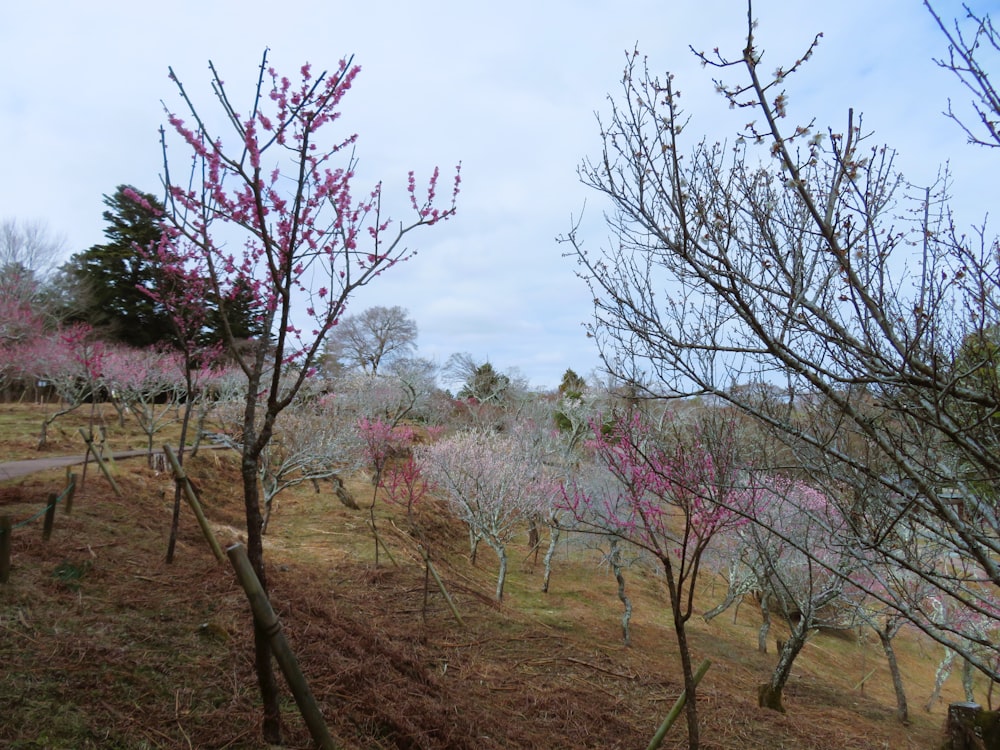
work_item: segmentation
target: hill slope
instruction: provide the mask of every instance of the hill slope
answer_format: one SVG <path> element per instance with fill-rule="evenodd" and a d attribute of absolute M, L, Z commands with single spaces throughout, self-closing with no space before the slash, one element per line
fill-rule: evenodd
<path fill-rule="evenodd" d="M 379 503 L 379 524 L 393 560 L 382 551 L 377 569 L 366 510 L 349 510 L 325 487 L 320 495 L 306 490 L 281 498 L 266 538 L 272 601 L 335 738 L 348 748 L 644 748 L 682 688 L 660 581 L 650 572 L 627 573 L 636 608 L 631 648 L 621 646 L 614 582 L 586 550 L 564 547 L 548 596 L 538 592 L 541 573 L 519 547 L 503 606 L 491 602 L 495 562 L 485 549 L 475 569 L 468 563 L 465 531 L 432 503 L 420 510 L 420 530 L 466 624 L 461 628 L 426 572 L 404 519 Z M 116 498 L 92 467 L 70 515 L 59 512 L 51 541 L 42 542 L 40 519 L 14 530 L 11 581 L 0 587 L 0 706 L 0 743 L 10 748 L 258 748 L 261 744 L 249 607 L 228 566 L 216 563 L 185 506 L 176 563 L 164 564 L 173 483 L 138 460 L 117 466 L 125 497 Z M 928 748 L 938 744 L 944 710 L 926 714 L 917 705 L 927 698 L 939 651 L 908 635 L 900 645 L 915 722 L 906 728 L 894 721 L 891 687 L 877 645 L 819 635 L 808 644 L 786 693 L 786 716 L 757 709 L 755 685 L 765 679 L 775 657 L 756 653 L 756 622 L 748 606 L 734 625 L 729 615 L 691 625 L 695 657 L 714 660 L 699 693 L 705 748 Z M 242 517 L 235 462 L 224 454 L 204 453 L 188 464 L 223 546 L 238 540 Z M 0 513 L 26 520 L 41 508 L 48 493 L 61 489 L 61 471 L 0 484 Z M 308 735 L 289 696 L 284 714 L 290 747 L 309 747 Z M 674 726 L 663 747 L 685 748 L 683 720 Z M 360 479 L 348 485 L 364 507 L 372 487 Z M 950 683 L 944 700 L 961 699 Z"/>

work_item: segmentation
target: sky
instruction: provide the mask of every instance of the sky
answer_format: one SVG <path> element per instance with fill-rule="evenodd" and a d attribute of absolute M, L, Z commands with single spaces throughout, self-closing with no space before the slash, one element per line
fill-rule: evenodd
<path fill-rule="evenodd" d="M 743 111 L 732 112 L 714 91 L 713 73 L 698 63 L 688 46 L 738 57 L 745 44 L 747 13 L 745 0 L 548 0 L 383 2 L 178 0 L 168 3 L 34 0 L 0 5 L 0 175 L 0 220 L 41 221 L 65 241 L 66 257 L 103 241 L 103 197 L 124 183 L 159 195 L 162 161 L 157 130 L 166 120 L 163 108 L 182 109 L 166 70 L 171 66 L 198 103 L 212 107 L 207 61 L 214 61 L 234 100 L 249 102 L 263 49 L 268 48 L 271 65 L 291 77 L 304 62 L 329 70 L 350 54 L 362 69 L 343 105 L 342 128 L 358 134 L 358 190 L 381 179 L 393 215 L 405 218 L 407 172 L 426 177 L 437 164 L 447 179 L 461 161 L 463 181 L 456 218 L 413 236 L 417 257 L 387 273 L 352 299 L 348 315 L 375 305 L 404 307 L 419 326 L 418 354 L 441 364 L 458 351 L 505 371 L 514 368 L 536 388 L 554 388 L 567 368 L 587 377 L 599 364 L 598 352 L 583 328 L 592 315 L 588 291 L 558 238 L 582 217 L 580 236 L 592 251 L 607 243 L 604 202 L 579 182 L 576 169 L 584 157 L 599 155 L 601 144 L 595 113 L 608 112 L 608 95 L 619 96 L 626 51 L 638 47 L 654 71 L 672 72 L 691 122 L 685 132 L 692 148 L 700 138 L 730 139 L 748 119 Z M 932 60 L 947 54 L 944 39 L 920 0 L 841 0 L 835 3 L 758 0 L 752 6 L 766 69 L 789 65 L 820 31 L 824 36 L 812 61 L 788 82 L 791 117 L 843 130 L 848 108 L 863 114 L 864 128 L 899 152 L 897 163 L 913 185 L 929 185 L 947 161 L 954 176 L 954 198 L 961 220 L 980 223 L 989 211 L 1000 155 L 967 145 L 964 134 L 941 114 L 950 98 L 958 109 L 969 99 L 957 81 Z M 937 0 L 936 9 L 946 19 L 962 14 L 957 0 Z M 999 0 L 969 0 L 975 12 L 998 13 Z"/>

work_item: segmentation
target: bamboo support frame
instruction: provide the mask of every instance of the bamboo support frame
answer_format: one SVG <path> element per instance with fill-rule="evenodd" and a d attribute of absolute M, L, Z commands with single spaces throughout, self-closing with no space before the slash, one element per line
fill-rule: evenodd
<path fill-rule="evenodd" d="M 317 704 L 282 631 L 280 622 L 269 602 L 268 598 L 249 560 L 244 545 L 237 543 L 227 548 L 226 552 L 239 580 L 247 595 L 256 623 L 268 636 L 272 652 L 284 675 L 315 744 L 323 750 L 335 750 L 336 747 Z"/>
<path fill-rule="evenodd" d="M 196 517 L 200 527 L 216 558 L 220 562 L 225 562 L 226 558 L 205 516 L 200 503 L 194 490 L 174 452 L 169 445 L 164 445 L 163 449 L 172 468 L 176 481 L 181 484 L 184 489 L 186 498 Z"/>
<path fill-rule="evenodd" d="M 680 695 L 672 708 L 654 735 L 647 747 L 647 750 L 657 750 L 660 746 L 668 731 L 678 718 L 686 703 L 687 696 L 685 688 Z M 711 660 L 705 659 L 700 665 L 694 676 L 694 684 L 697 685 L 701 680 L 711 665 Z"/>
<path fill-rule="evenodd" d="M 122 492 L 112 475 L 103 457 L 99 455 L 93 444 L 93 438 L 83 428 L 79 428 L 79 432 L 83 438 L 86 444 L 88 454 L 93 454 L 96 463 L 104 475 L 111 485 L 113 490 L 118 497 L 122 497 Z"/>

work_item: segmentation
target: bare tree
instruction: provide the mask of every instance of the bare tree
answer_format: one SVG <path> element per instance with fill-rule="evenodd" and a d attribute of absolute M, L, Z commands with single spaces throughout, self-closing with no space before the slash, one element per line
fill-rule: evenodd
<path fill-rule="evenodd" d="M 30 272 L 36 280 L 42 280 L 50 274 L 65 251 L 65 240 L 52 232 L 43 221 L 21 221 L 14 219 L 8 219 L 0 223 L 0 269 L 18 268 Z"/>
<path fill-rule="evenodd" d="M 957 19 L 950 28 L 935 10 L 931 2 L 924 0 L 924 4 L 935 20 L 948 42 L 948 56 L 935 61 L 942 67 L 953 72 L 968 90 L 977 125 L 970 125 L 965 118 L 954 111 L 950 100 L 945 114 L 962 128 L 972 144 L 1000 148 L 1000 96 L 990 79 L 990 73 L 983 60 L 986 55 L 1000 53 L 1000 40 L 989 16 L 976 14 L 964 4 L 965 20 L 971 28 L 970 34 Z"/>
<path fill-rule="evenodd" d="M 19 359 L 15 349 L 27 345 L 31 340 L 42 336 L 52 323 L 52 316 L 44 303 L 45 282 L 64 248 L 63 240 L 53 235 L 42 222 L 25 222 L 9 219 L 0 223 L 0 385 L 4 385 L 8 374 L 14 370 L 15 361 Z"/>
<path fill-rule="evenodd" d="M 412 354 L 416 349 L 417 325 L 402 307 L 396 306 L 388 307 L 374 306 L 355 316 L 345 316 L 329 334 L 326 354 L 346 367 L 355 367 L 370 375 L 377 375 L 381 366 Z"/>
<path fill-rule="evenodd" d="M 910 570 L 955 605 L 996 618 L 1000 568 L 1000 534 L 995 487 L 1000 475 L 998 356 L 1000 256 L 982 228 L 964 236 L 955 230 L 948 207 L 948 175 L 929 188 L 911 188 L 895 168 L 892 150 L 869 141 L 852 110 L 842 128 L 819 132 L 810 121 L 786 125 L 790 106 L 781 84 L 815 52 L 818 36 L 790 66 L 764 66 L 752 13 L 748 6 L 746 46 L 736 58 L 696 53 L 704 63 L 741 82 L 716 81 L 717 89 L 735 106 L 757 115 L 730 145 L 684 141 L 691 125 L 681 109 L 672 76 L 655 76 L 637 52 L 628 55 L 622 94 L 600 124 L 603 152 L 580 167 L 581 180 L 610 200 L 611 243 L 596 254 L 585 249 L 574 227 L 566 238 L 596 301 L 592 328 L 608 370 L 627 382 L 647 383 L 646 396 L 703 396 L 710 404 L 735 406 L 783 445 L 781 467 L 809 473 L 840 506 L 859 556 L 880 555 L 884 563 Z M 914 617 L 932 636 L 959 649 L 990 677 L 997 678 L 997 646 L 971 634 L 926 627 L 927 617 Z M 931 564 L 911 551 L 929 547 L 939 550 Z"/>
<path fill-rule="evenodd" d="M 318 493 L 320 480 L 330 479 L 363 465 L 363 446 L 354 429 L 353 414 L 339 407 L 334 397 L 311 392 L 302 394 L 284 413 L 272 439 L 262 452 L 258 462 L 258 471 L 263 502 L 261 533 L 266 533 L 278 494 L 304 483 L 312 483 Z M 222 428 L 220 439 L 226 444 L 238 450 L 243 450 L 242 426 L 243 404 L 240 400 L 228 400 L 219 403 L 212 414 Z"/>

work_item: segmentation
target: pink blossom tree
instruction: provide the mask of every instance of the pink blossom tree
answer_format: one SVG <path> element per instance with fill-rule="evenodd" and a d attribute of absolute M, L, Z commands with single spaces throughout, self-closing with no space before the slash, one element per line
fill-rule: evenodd
<path fill-rule="evenodd" d="M 754 499 L 742 491 L 732 425 L 728 423 L 713 424 L 708 421 L 696 425 L 665 421 L 673 433 L 668 436 L 656 430 L 637 408 L 610 421 L 596 420 L 592 425 L 594 437 L 590 444 L 595 460 L 608 470 L 614 481 L 601 493 L 570 483 L 564 488 L 564 501 L 579 528 L 617 537 L 653 555 L 664 570 L 684 681 L 689 747 L 698 748 L 699 738 L 695 675 L 687 633 L 687 623 L 693 612 L 695 590 L 703 556 L 717 533 L 745 524 Z"/>
<path fill-rule="evenodd" d="M 314 367 L 328 333 L 342 315 L 350 295 L 414 253 L 406 243 L 411 232 L 452 217 L 460 181 L 457 169 L 449 206 L 437 206 L 439 172 L 435 170 L 424 193 L 418 193 L 416 176 L 411 172 L 405 189 L 414 215 L 409 222 L 393 222 L 383 208 L 381 183 L 357 198 L 354 191 L 357 135 L 334 135 L 342 101 L 360 70 L 344 59 L 333 73 L 316 72 L 306 63 L 294 82 L 268 66 L 266 52 L 248 111 L 240 112 L 214 65 L 210 64 L 213 94 L 222 111 L 226 134 L 216 132 L 172 69 L 170 73 L 187 113 L 183 117 L 168 111 L 169 125 L 194 159 L 189 178 L 177 180 L 167 157 L 167 135 L 163 134 L 166 195 L 166 239 L 185 261 L 204 264 L 208 298 L 218 312 L 229 355 L 248 380 L 243 418 L 241 467 L 247 526 L 247 553 L 261 583 L 268 590 L 261 535 L 262 519 L 257 463 L 273 436 L 278 416 L 291 405 Z M 277 690 L 267 635 L 255 628 L 256 668 L 264 705 L 263 739 L 276 744 L 281 738 Z M 249 293 L 263 336 L 249 346 L 241 347 L 230 313 Z"/>
<path fill-rule="evenodd" d="M 78 408 L 89 400 L 93 401 L 97 397 L 98 383 L 102 371 L 106 347 L 94 334 L 93 330 L 87 324 L 77 324 L 26 342 L 18 351 L 17 376 L 43 382 L 55 389 L 61 401 L 54 411 L 43 419 L 39 436 L 38 449 L 43 450 L 47 446 L 48 429 L 57 418 Z"/>
<path fill-rule="evenodd" d="M 123 347 L 108 349 L 102 364 L 101 382 L 122 416 L 130 412 L 147 438 L 147 455 L 151 460 L 155 435 L 165 427 L 179 420 L 179 407 L 188 396 L 182 356 L 177 352 L 154 348 L 141 350 Z"/>
<path fill-rule="evenodd" d="M 362 443 L 366 461 L 373 471 L 372 480 L 373 489 L 369 509 L 369 521 L 375 540 L 375 566 L 379 564 L 379 547 L 380 539 L 377 528 L 375 510 L 378 490 L 383 486 L 383 478 L 391 460 L 398 457 L 409 456 L 415 433 L 411 426 L 398 424 L 398 418 L 392 422 L 364 417 L 356 423 L 356 431 Z"/>
<path fill-rule="evenodd" d="M 0 266 L 1 275 L 0 280 L 0 388 L 6 386 L 8 378 L 18 370 L 17 365 L 23 354 L 27 354 L 32 343 L 46 334 L 45 320 L 33 298 L 36 285 L 30 271 L 22 267 Z"/>
<path fill-rule="evenodd" d="M 430 485 L 419 464 L 411 453 L 401 462 L 387 466 L 381 474 L 380 484 L 387 502 L 394 505 L 405 507 L 408 519 L 413 522 L 415 513 L 421 502 L 430 492 Z"/>

